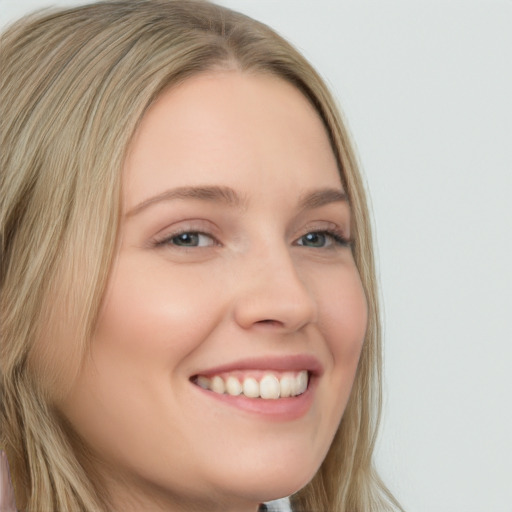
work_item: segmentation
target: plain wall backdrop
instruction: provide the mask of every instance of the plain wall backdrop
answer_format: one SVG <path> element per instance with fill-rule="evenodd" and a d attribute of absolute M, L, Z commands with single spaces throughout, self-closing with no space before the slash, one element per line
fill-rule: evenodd
<path fill-rule="evenodd" d="M 373 204 L 384 319 L 385 351 L 385 406 L 376 459 L 382 475 L 408 512 L 512 512 L 512 324 L 512 99 L 512 0 L 381 0 L 221 0 L 221 4 L 237 9 L 270 25 L 299 48 L 320 71 L 339 100 L 355 140 Z M 0 0 L 0 26 L 31 10 L 49 5 L 78 5 L 78 1 Z"/>

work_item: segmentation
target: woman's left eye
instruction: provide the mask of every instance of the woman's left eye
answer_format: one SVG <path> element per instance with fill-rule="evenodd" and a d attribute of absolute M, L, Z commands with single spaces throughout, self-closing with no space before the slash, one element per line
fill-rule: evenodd
<path fill-rule="evenodd" d="M 162 246 L 167 245 L 187 248 L 212 246 L 215 245 L 215 240 L 209 235 L 200 232 L 188 231 L 189 232 L 184 232 L 168 237 L 163 240 L 158 242 L 157 245 Z"/>
<path fill-rule="evenodd" d="M 343 246 L 349 246 L 349 241 L 344 237 L 340 234 L 328 231 L 313 231 L 315 232 L 310 232 L 304 235 L 297 240 L 297 245 L 313 248 L 328 248 L 334 245 Z"/>

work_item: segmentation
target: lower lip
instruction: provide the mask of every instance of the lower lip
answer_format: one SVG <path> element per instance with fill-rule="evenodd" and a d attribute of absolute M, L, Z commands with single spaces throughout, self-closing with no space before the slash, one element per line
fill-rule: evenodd
<path fill-rule="evenodd" d="M 243 395 L 233 396 L 226 394 L 221 394 L 205 389 L 193 384 L 197 390 L 207 397 L 248 413 L 261 416 L 268 420 L 279 421 L 290 421 L 298 419 L 306 415 L 313 402 L 316 379 L 310 378 L 307 390 L 301 395 L 294 397 L 274 399 L 248 398 Z"/>

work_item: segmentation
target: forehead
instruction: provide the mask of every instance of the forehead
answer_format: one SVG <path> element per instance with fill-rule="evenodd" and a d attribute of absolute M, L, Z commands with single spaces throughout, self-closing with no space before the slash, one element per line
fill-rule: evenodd
<path fill-rule="evenodd" d="M 141 122 L 129 148 L 123 177 L 126 208 L 132 208 L 136 202 L 160 193 L 169 187 L 200 186 L 205 184 L 228 185 L 250 195 L 256 184 L 266 186 L 267 190 L 294 185 L 291 190 L 341 186 L 337 163 L 324 125 L 315 109 L 299 90 L 289 83 L 272 75 L 243 73 L 239 71 L 218 71 L 196 76 L 164 92 L 148 110 Z"/>

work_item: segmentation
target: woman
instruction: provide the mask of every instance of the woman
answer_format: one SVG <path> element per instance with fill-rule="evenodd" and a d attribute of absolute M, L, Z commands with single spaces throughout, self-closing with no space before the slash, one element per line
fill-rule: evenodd
<path fill-rule="evenodd" d="M 152 0 L 102 3 L 30 18 L 11 28 L 2 39 L 2 338 L 2 443 L 11 465 L 18 506 L 23 510 L 190 510 L 255 511 L 260 503 L 290 495 L 293 511 L 346 511 L 395 510 L 398 506 L 371 466 L 380 397 L 380 344 L 370 228 L 364 193 L 348 136 L 325 85 L 306 61 L 268 27 L 235 12 L 205 2 Z"/>

